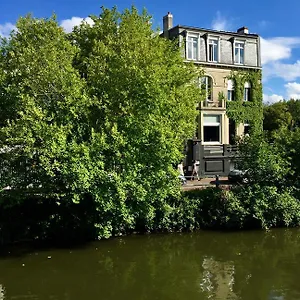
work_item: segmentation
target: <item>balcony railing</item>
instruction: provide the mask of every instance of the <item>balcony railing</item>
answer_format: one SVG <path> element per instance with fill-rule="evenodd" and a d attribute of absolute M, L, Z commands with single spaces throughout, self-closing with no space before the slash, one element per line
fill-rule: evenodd
<path fill-rule="evenodd" d="M 225 99 L 222 99 L 218 100 L 207 100 L 201 101 L 200 106 L 201 110 L 202 108 L 213 109 L 217 109 L 215 108 L 221 109 L 225 109 L 226 107 L 226 101 Z"/>

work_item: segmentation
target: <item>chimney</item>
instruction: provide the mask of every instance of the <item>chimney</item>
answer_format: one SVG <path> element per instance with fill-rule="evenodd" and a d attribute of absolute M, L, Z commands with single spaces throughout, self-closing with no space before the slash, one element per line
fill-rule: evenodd
<path fill-rule="evenodd" d="M 244 26 L 240 28 L 237 30 L 237 33 L 242 34 L 248 34 L 249 33 L 249 29 L 246 27 Z"/>
<path fill-rule="evenodd" d="M 164 37 L 168 38 L 169 36 L 169 32 L 168 32 L 173 26 L 173 16 L 169 11 L 167 15 L 163 17 L 163 31 Z"/>

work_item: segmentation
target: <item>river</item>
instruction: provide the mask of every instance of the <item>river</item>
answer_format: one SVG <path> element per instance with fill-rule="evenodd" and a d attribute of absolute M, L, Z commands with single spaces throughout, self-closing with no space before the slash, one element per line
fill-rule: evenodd
<path fill-rule="evenodd" d="M 48 249 L 29 251 L 22 249 L 0 256 L 0 300 L 30 300 L 94 300 L 103 299 L 107 300 L 126 299 L 135 300 L 176 299 L 180 300 L 207 299 L 249 299 L 253 300 L 268 299 L 281 300 L 300 299 L 300 229 L 277 229 L 266 232 L 259 231 L 231 232 L 200 231 L 195 233 L 173 234 L 136 235 L 91 243 L 81 247 L 65 249 Z"/>

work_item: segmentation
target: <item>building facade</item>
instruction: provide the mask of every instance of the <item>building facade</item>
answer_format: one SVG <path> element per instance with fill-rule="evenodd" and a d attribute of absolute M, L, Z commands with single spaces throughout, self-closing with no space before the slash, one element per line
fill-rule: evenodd
<path fill-rule="evenodd" d="M 198 140 L 201 145 L 219 145 L 234 144 L 237 136 L 241 136 L 249 133 L 253 127 L 260 128 L 262 119 L 261 59 L 260 42 L 260 37 L 256 34 L 250 34 L 248 28 L 243 27 L 234 32 L 219 31 L 207 29 L 178 25 L 173 28 L 173 16 L 169 12 L 163 19 L 163 36 L 170 39 L 177 38 L 182 49 L 186 62 L 192 62 L 203 69 L 204 73 L 203 77 L 199 78 L 199 84 L 203 90 L 205 95 L 205 99 L 199 103 L 199 110 L 198 127 L 194 138 Z"/>

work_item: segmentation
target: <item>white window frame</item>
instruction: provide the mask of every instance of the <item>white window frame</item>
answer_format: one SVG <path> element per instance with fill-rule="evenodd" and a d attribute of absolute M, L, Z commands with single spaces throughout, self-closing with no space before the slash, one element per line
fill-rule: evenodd
<path fill-rule="evenodd" d="M 205 101 L 209 102 L 213 102 L 213 78 L 211 76 L 207 75 L 204 76 L 200 78 L 200 82 L 201 86 L 203 83 L 205 86 L 205 90 L 206 94 Z M 210 92 L 209 90 L 209 86 L 208 81 L 210 79 L 211 83 Z M 208 95 L 210 94 L 210 99 L 208 99 Z M 203 82 L 203 79 L 205 79 L 205 82 Z"/>
<path fill-rule="evenodd" d="M 204 144 L 208 144 L 212 145 L 213 144 L 218 145 L 222 144 L 222 114 L 203 114 L 203 124 L 202 128 L 203 132 L 202 143 Z M 210 127 L 208 126 L 214 127 L 218 126 L 219 128 L 219 141 L 206 141 L 204 140 L 205 132 L 205 127 Z M 205 116 L 218 116 L 219 118 L 219 122 L 217 122 L 205 123 Z"/>
<path fill-rule="evenodd" d="M 186 38 L 186 43 L 185 47 L 186 53 L 186 58 L 187 60 L 198 61 L 200 58 L 200 34 L 191 33 L 187 33 Z M 195 55 L 195 58 L 193 54 L 191 58 L 187 55 L 189 55 L 188 48 L 189 50 L 189 45 L 190 43 L 189 38 L 192 38 L 197 39 L 197 47 Z M 193 43 L 192 45 L 192 52 L 193 50 Z"/>
<path fill-rule="evenodd" d="M 234 60 L 234 64 L 240 65 L 244 65 L 245 63 L 245 41 L 241 40 L 236 40 L 236 38 L 233 42 L 233 52 Z M 240 49 L 239 50 L 238 58 L 237 60 L 239 61 L 236 61 L 236 48 Z M 241 49 L 243 49 L 243 62 L 241 62 Z M 237 47 L 236 44 L 241 44 L 244 46 L 242 47 Z"/>
<path fill-rule="evenodd" d="M 227 100 L 230 101 L 234 101 L 234 81 L 231 79 L 230 78 L 227 82 Z M 232 99 L 229 99 L 229 91 L 231 96 L 230 98 Z"/>
<path fill-rule="evenodd" d="M 251 86 L 249 82 L 245 82 L 244 87 L 243 97 L 243 101 L 247 102 L 252 100 L 250 98 L 251 92 Z M 248 91 L 250 92 L 246 92 L 246 90 Z"/>
<path fill-rule="evenodd" d="M 248 123 L 244 123 L 244 135 L 249 134 L 250 133 L 245 133 L 245 129 L 247 126 L 249 131 L 250 128 L 250 124 Z"/>
<path fill-rule="evenodd" d="M 212 36 L 208 35 L 207 38 L 207 61 L 210 62 L 220 62 L 220 53 L 221 55 L 220 46 L 220 37 Z M 210 60 L 210 45 L 217 45 L 217 51 L 216 56 L 217 54 L 217 59 L 215 60 Z M 213 57 L 215 52 L 216 51 L 213 51 Z M 212 43 L 214 42 L 217 42 L 217 44 Z M 214 47 L 213 48 L 214 50 Z"/>

